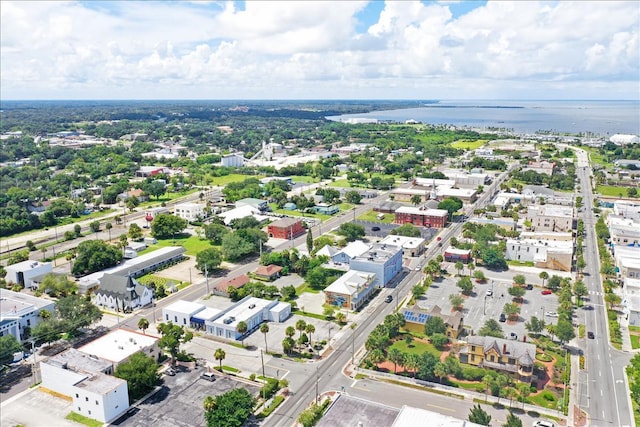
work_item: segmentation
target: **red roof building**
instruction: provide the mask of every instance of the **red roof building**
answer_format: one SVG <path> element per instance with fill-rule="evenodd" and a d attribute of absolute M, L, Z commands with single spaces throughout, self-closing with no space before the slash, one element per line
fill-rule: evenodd
<path fill-rule="evenodd" d="M 400 208 L 395 211 L 395 218 L 394 222 L 397 224 L 402 224 L 409 223 L 419 227 L 442 228 L 446 226 L 448 214 L 447 210 L 437 209 L 425 209 L 417 207 L 410 207 L 406 206 Z"/>
<path fill-rule="evenodd" d="M 277 279 L 280 275 L 282 268 L 281 266 L 273 265 L 268 265 L 266 266 L 259 266 L 254 273 L 255 278 L 260 280 L 271 281 Z"/>
<path fill-rule="evenodd" d="M 305 229 L 301 220 L 293 218 L 283 218 L 272 223 L 268 225 L 268 235 L 270 238 L 291 239 L 295 238 L 305 233 Z"/>
<path fill-rule="evenodd" d="M 220 282 L 214 287 L 213 292 L 214 294 L 222 296 L 229 296 L 229 288 L 234 288 L 238 289 L 246 285 L 251 280 L 248 276 L 243 274 L 229 279 L 224 280 Z"/>

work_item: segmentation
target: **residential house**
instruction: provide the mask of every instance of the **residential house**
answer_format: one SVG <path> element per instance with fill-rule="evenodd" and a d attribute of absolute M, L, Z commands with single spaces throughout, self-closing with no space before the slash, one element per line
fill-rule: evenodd
<path fill-rule="evenodd" d="M 291 240 L 305 233 L 306 231 L 302 222 L 300 219 L 292 218 L 282 218 L 282 219 L 275 221 L 268 225 L 268 236 L 271 238 L 287 239 Z"/>
<path fill-rule="evenodd" d="M 25 293 L 17 292 L 2 288 L 0 288 L 0 336 L 12 335 L 20 342 L 28 336 L 27 332 L 38 324 L 41 321 L 40 312 L 47 311 L 52 314 L 55 308 L 55 302 L 50 300 L 33 296 Z"/>
<path fill-rule="evenodd" d="M 513 340 L 509 340 L 487 336 L 469 336 L 459 354 L 459 358 L 461 362 L 484 368 L 488 368 L 514 375 L 520 381 L 529 383 L 532 379 L 536 352 L 536 347 L 534 344 Z"/>
<path fill-rule="evenodd" d="M 117 311 L 129 312 L 139 307 L 144 307 L 152 302 L 153 294 L 153 290 L 149 287 L 143 285 L 131 276 L 123 276 L 115 274 L 104 274 L 99 281 L 99 286 L 94 295 L 96 305 Z"/>
<path fill-rule="evenodd" d="M 311 208 L 315 213 L 326 215 L 333 215 L 339 212 L 340 210 L 339 206 L 336 205 L 318 204 Z"/>
<path fill-rule="evenodd" d="M 125 201 L 133 197 L 137 198 L 139 202 L 143 202 L 148 200 L 148 197 L 142 189 L 133 189 L 126 192 L 118 194 L 117 199 L 123 201 Z"/>
<path fill-rule="evenodd" d="M 368 272 L 353 270 L 349 270 L 324 289 L 325 299 L 325 303 L 330 305 L 355 311 L 360 309 L 373 295 L 376 289 L 375 282 L 375 274 Z"/>
<path fill-rule="evenodd" d="M 250 282 L 250 278 L 247 275 L 244 274 L 237 276 L 227 279 L 226 278 L 214 285 L 212 293 L 215 295 L 224 296 L 229 296 L 229 290 L 232 288 L 239 289 L 246 285 L 246 284 Z"/>
<path fill-rule="evenodd" d="M 259 280 L 270 281 L 275 280 L 280 277 L 280 274 L 282 270 L 281 266 L 271 264 L 266 266 L 260 266 L 256 269 L 254 273 L 254 277 Z"/>
<path fill-rule="evenodd" d="M 405 321 L 405 328 L 414 332 L 423 333 L 427 320 L 432 317 L 440 317 L 444 321 L 446 328 L 445 335 L 451 340 L 456 340 L 462 332 L 464 328 L 464 318 L 462 313 L 457 311 L 450 315 L 443 314 L 441 308 L 436 305 L 429 309 L 421 307 L 417 304 L 414 304 L 413 307 L 405 307 L 402 311 Z"/>

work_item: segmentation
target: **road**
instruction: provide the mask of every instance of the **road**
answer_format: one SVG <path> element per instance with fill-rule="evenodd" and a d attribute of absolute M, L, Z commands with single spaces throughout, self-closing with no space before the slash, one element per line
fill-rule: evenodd
<path fill-rule="evenodd" d="M 609 343 L 608 324 L 603 285 L 601 281 L 599 256 L 597 249 L 597 237 L 595 233 L 595 219 L 593 213 L 593 194 L 589 175 L 591 170 L 588 159 L 588 155 L 584 150 L 576 149 L 578 160 L 577 174 L 580 182 L 584 206 L 582 216 L 585 228 L 585 248 L 584 255 L 586 264 L 584 281 L 589 291 L 590 304 L 595 310 L 584 311 L 586 330 L 595 333 L 595 339 L 587 339 L 582 343 L 586 360 L 586 370 L 579 379 L 577 386 L 582 387 L 583 391 L 578 391 L 578 405 L 590 415 L 591 424 L 599 426 L 633 426 L 633 420 L 625 380 L 625 369 L 632 355 L 614 349 Z M 587 392 L 583 397 L 585 387 Z"/>

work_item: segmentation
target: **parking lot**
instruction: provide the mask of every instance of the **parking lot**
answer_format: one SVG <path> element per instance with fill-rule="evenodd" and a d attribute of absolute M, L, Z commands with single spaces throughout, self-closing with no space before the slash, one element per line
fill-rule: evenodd
<path fill-rule="evenodd" d="M 206 425 L 204 417 L 203 402 L 206 396 L 213 397 L 239 387 L 246 388 L 252 395 L 257 395 L 259 388 L 246 382 L 242 382 L 226 376 L 217 376 L 216 381 L 212 382 L 199 377 L 204 368 L 197 368 L 193 370 L 181 370 L 173 377 L 165 376 L 162 388 L 155 394 L 136 407 L 129 410 L 127 414 L 110 425 L 143 427 L 150 426 L 158 427 L 187 426 L 201 426 Z"/>

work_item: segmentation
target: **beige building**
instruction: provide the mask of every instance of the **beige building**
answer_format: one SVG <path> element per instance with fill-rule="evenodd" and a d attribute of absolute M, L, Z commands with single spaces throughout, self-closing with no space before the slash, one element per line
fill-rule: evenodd
<path fill-rule="evenodd" d="M 445 333 L 448 338 L 453 340 L 457 339 L 460 334 L 463 330 L 464 319 L 462 313 L 457 311 L 450 315 L 443 314 L 441 308 L 436 305 L 430 309 L 426 309 L 416 304 L 412 307 L 406 307 L 401 311 L 405 319 L 405 328 L 415 332 L 424 333 L 425 325 L 428 319 L 435 316 L 443 319 L 446 327 L 446 331 Z"/>
<path fill-rule="evenodd" d="M 535 267 L 563 271 L 571 271 L 574 244 L 572 240 L 551 240 L 529 239 L 507 239 L 506 259 L 518 261 L 533 262 Z"/>
<path fill-rule="evenodd" d="M 622 280 L 629 278 L 640 278 L 640 247 L 620 246 L 615 246 L 613 250 L 616 267 L 618 268 L 618 278 Z"/>
<path fill-rule="evenodd" d="M 459 358 L 461 362 L 481 367 L 509 373 L 515 376 L 518 380 L 529 383 L 532 378 L 536 352 L 536 346 L 530 343 L 508 340 L 487 336 L 469 336 L 465 345 L 460 351 Z"/>
<path fill-rule="evenodd" d="M 564 232 L 570 232 L 573 228 L 573 208 L 571 207 L 555 205 L 535 205 L 529 207 L 525 218 L 532 223 L 531 227 L 533 231 L 541 232 L 541 231 Z"/>

